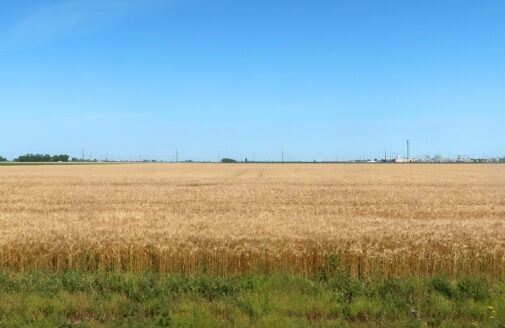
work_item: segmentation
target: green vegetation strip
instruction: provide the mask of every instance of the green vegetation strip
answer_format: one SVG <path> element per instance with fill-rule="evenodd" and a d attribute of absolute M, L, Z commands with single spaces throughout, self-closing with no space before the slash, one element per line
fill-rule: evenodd
<path fill-rule="evenodd" d="M 337 270 L 330 274 L 325 272 L 311 277 L 280 272 L 265 275 L 253 273 L 241 276 L 215 277 L 204 274 L 194 276 L 168 275 L 161 276 L 155 273 L 111 272 L 88 273 L 77 271 L 68 271 L 60 273 L 38 271 L 21 273 L 0 270 L 0 327 L 309 327 L 505 327 L 505 283 L 484 278 L 464 278 L 452 280 L 443 277 L 405 278 L 361 280 L 350 277 L 345 271 Z"/>

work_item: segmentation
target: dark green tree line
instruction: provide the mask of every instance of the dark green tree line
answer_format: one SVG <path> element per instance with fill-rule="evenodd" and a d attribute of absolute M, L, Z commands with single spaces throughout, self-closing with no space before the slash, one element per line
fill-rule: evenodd
<path fill-rule="evenodd" d="M 25 154 L 27 155 L 22 155 L 15 159 L 15 161 L 20 162 L 68 162 L 69 158 L 69 155 L 64 154 L 56 155 L 50 156 L 52 155 L 46 154 Z"/>

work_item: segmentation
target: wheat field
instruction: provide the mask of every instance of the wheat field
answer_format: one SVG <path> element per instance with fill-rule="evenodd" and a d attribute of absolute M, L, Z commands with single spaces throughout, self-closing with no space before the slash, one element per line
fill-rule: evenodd
<path fill-rule="evenodd" d="M 22 166 L 0 167 L 0 267 L 16 270 L 82 268 L 86 270 L 155 270 L 161 272 L 194 273 L 203 271 L 223 275 L 257 270 L 267 272 L 281 268 L 310 274 L 326 263 L 329 257 L 337 254 L 355 276 L 365 277 L 373 275 L 390 276 L 444 274 L 480 274 L 501 277 L 505 276 L 505 165 L 425 164 L 406 165 L 376 164 L 211 164 L 157 163 L 143 164 L 43 166 Z"/>

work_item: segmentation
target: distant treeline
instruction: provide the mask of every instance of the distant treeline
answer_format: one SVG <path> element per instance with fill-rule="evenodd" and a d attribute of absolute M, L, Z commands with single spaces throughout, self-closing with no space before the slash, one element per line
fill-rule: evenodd
<path fill-rule="evenodd" d="M 18 158 L 14 159 L 14 161 L 19 162 L 68 162 L 70 156 L 65 154 L 55 155 L 52 156 L 48 154 L 42 155 L 44 154 L 28 154 L 20 156 Z"/>
<path fill-rule="evenodd" d="M 70 156 L 65 154 L 55 155 L 52 156 L 48 154 L 25 154 L 27 155 L 22 155 L 17 158 L 13 159 L 13 161 L 18 162 L 70 162 L 68 161 L 77 162 L 97 162 L 100 160 L 94 159 L 84 159 L 73 157 L 70 160 Z M 238 162 L 237 160 L 230 158 L 222 158 L 221 161 L 223 163 L 234 163 Z M 505 163 L 505 157 L 500 158 L 493 158 L 492 162 Z M 491 162 L 487 159 L 473 159 L 472 161 L 475 163 L 484 162 Z M 0 156 L 0 162 L 8 161 L 4 156 Z M 159 162 L 156 160 L 147 160 L 145 159 L 141 162 Z M 352 162 L 368 162 L 371 160 L 356 160 Z M 106 159 L 99 161 L 108 162 L 116 162 L 111 160 Z M 191 160 L 186 160 L 183 162 L 194 162 Z M 394 160 L 388 160 L 388 162 L 394 162 Z M 248 162 L 247 158 L 243 162 Z M 380 160 L 375 159 L 376 163 Z M 303 161 L 299 161 L 299 163 L 303 163 Z M 385 162 L 382 159 L 381 162 Z"/>
<path fill-rule="evenodd" d="M 72 157 L 71 161 L 74 162 L 96 162 L 99 160 L 95 159 L 81 159 L 74 157 Z"/>

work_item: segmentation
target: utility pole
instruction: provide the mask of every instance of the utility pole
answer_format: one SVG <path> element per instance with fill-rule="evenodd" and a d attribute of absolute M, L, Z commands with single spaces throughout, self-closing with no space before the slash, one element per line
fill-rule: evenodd
<path fill-rule="evenodd" d="M 384 160 L 387 164 L 387 148 L 385 148 L 384 155 Z"/>
<path fill-rule="evenodd" d="M 178 149 L 176 149 L 175 157 L 175 161 L 177 164 L 178 160 Z"/>
<path fill-rule="evenodd" d="M 410 157 L 410 140 L 407 140 L 407 161 Z"/>
<path fill-rule="evenodd" d="M 283 164 L 284 160 L 284 154 L 283 149 L 282 147 L 281 153 L 282 157 L 281 155 L 282 161 Z"/>
<path fill-rule="evenodd" d="M 85 156 L 84 149 L 83 147 L 82 154 L 82 159 L 83 161 Z"/>

